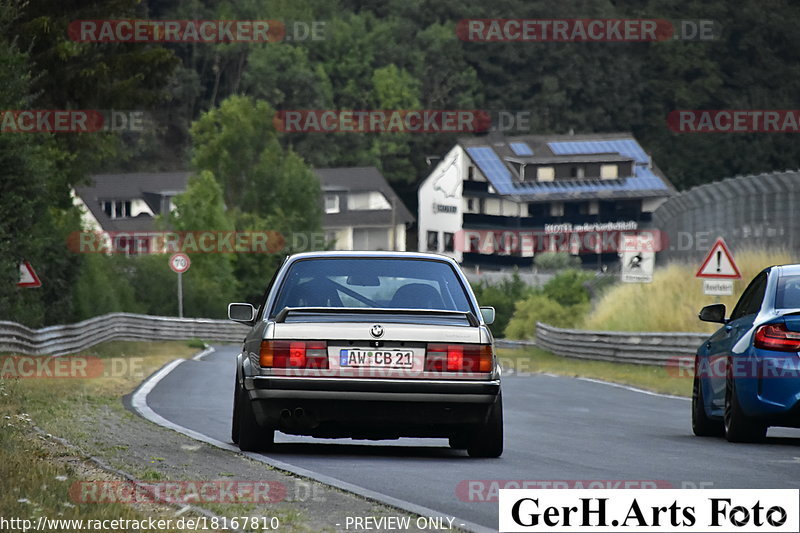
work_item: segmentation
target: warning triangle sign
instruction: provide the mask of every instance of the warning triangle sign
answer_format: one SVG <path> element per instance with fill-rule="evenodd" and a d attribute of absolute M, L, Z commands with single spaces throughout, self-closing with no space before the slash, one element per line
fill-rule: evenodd
<path fill-rule="evenodd" d="M 742 277 L 730 251 L 722 238 L 718 238 L 696 273 L 696 277 L 701 278 L 706 278 L 739 279 Z"/>
<path fill-rule="evenodd" d="M 37 287 L 41 287 L 42 284 L 29 262 L 23 261 L 19 266 L 19 273 L 20 271 L 18 286 L 23 287 L 29 287 L 33 288 Z"/>

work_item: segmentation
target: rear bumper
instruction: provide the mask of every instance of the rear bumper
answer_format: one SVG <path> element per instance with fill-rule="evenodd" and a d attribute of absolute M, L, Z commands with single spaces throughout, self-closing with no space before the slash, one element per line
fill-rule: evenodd
<path fill-rule="evenodd" d="M 483 424 L 500 394 L 500 381 L 432 381 L 412 380 L 274 377 L 259 376 L 245 379 L 245 386 L 252 403 L 254 415 L 261 426 L 276 429 L 286 433 L 331 438 L 343 437 L 373 439 L 408 437 L 447 437 L 470 431 Z"/>
<path fill-rule="evenodd" d="M 736 368 L 736 388 L 740 404 L 747 415 L 762 418 L 766 421 L 772 421 L 777 425 L 786 425 L 797 426 L 800 422 L 798 415 L 800 411 L 800 359 L 795 353 L 782 353 L 757 350 L 755 355 L 740 359 Z"/>
<path fill-rule="evenodd" d="M 244 386 L 252 400 L 338 400 L 380 402 L 440 403 L 455 404 L 490 404 L 494 402 L 500 390 L 500 380 L 472 381 L 437 380 L 387 379 L 317 378 L 271 376 L 245 377 Z"/>

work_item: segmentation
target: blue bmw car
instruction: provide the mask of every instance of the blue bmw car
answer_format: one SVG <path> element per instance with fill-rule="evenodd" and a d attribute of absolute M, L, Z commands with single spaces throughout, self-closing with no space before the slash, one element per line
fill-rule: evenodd
<path fill-rule="evenodd" d="M 730 442 L 755 442 L 763 440 L 769 426 L 800 427 L 800 264 L 770 267 L 760 272 L 747 287 L 728 318 L 724 304 L 709 305 L 700 310 L 699 320 L 724 324 L 696 352 L 692 404 L 692 425 L 694 434 L 700 436 L 725 436 Z"/>

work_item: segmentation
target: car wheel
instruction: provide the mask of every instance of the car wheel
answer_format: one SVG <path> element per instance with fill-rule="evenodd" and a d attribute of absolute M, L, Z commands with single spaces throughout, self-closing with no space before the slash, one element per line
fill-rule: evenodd
<path fill-rule="evenodd" d="M 477 431 L 467 449 L 467 451 L 470 457 L 496 458 L 502 455 L 503 451 L 503 418 L 502 397 L 499 393 L 497 398 L 490 409 L 487 419 L 483 426 Z"/>
<path fill-rule="evenodd" d="M 268 450 L 274 445 L 274 429 L 269 429 L 261 427 L 258 423 L 253 412 L 252 402 L 247 395 L 244 389 L 237 386 L 237 393 L 238 397 L 235 401 L 238 414 L 235 424 L 238 430 L 238 443 L 240 450 L 245 451 L 259 452 Z"/>
<path fill-rule="evenodd" d="M 239 386 L 238 376 L 235 376 L 235 382 L 233 396 L 233 408 L 231 426 L 231 438 L 233 443 L 238 444 L 239 440 L 239 392 L 240 384 Z"/>
<path fill-rule="evenodd" d="M 723 436 L 725 432 L 723 422 L 718 420 L 713 419 L 706 415 L 703 389 L 701 385 L 701 381 L 697 374 L 698 365 L 696 363 L 695 368 L 695 375 L 693 381 L 692 404 L 692 428 L 694 435 L 699 436 L 718 437 Z"/>
<path fill-rule="evenodd" d="M 757 442 L 761 441 L 766 437 L 767 425 L 755 421 L 748 417 L 742 412 L 731 371 L 732 366 L 730 362 L 727 366 L 724 417 L 724 430 L 726 439 L 730 442 Z"/>

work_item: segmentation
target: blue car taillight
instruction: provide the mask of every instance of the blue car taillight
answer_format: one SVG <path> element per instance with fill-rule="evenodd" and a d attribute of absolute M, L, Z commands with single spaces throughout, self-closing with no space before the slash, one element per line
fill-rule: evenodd
<path fill-rule="evenodd" d="M 760 326 L 756 331 L 755 335 L 754 346 L 761 349 L 788 352 L 795 352 L 800 351 L 800 332 L 789 331 L 785 324 L 768 324 Z"/>

